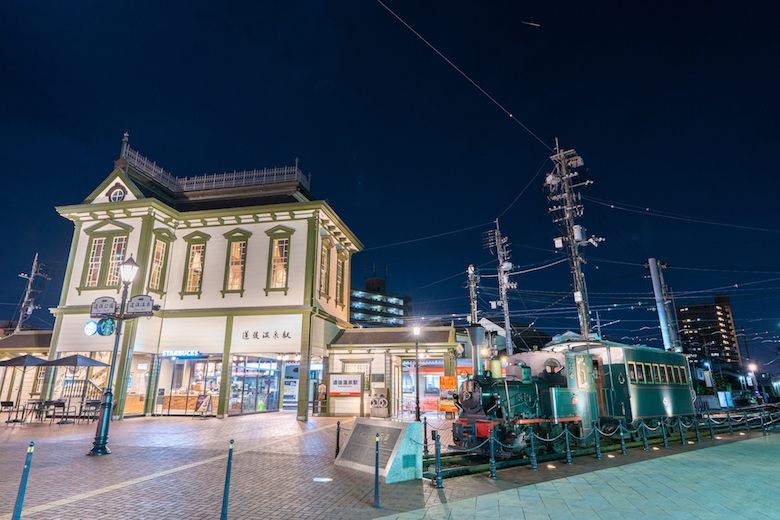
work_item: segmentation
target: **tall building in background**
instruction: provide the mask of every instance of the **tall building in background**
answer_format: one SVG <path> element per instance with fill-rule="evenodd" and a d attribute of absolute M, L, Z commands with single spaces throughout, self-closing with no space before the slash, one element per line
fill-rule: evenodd
<path fill-rule="evenodd" d="M 677 315 L 681 344 L 684 352 L 691 355 L 697 363 L 712 362 L 724 369 L 729 368 L 737 371 L 741 366 L 741 356 L 738 344 L 732 310 L 728 295 L 719 295 L 714 297 L 714 303 L 700 303 L 677 306 Z"/>
<path fill-rule="evenodd" d="M 374 277 L 366 280 L 366 290 L 351 288 L 350 311 L 350 321 L 354 324 L 371 327 L 398 326 L 403 326 L 412 311 L 411 303 L 412 299 L 410 296 L 394 296 L 386 294 L 386 278 Z"/>

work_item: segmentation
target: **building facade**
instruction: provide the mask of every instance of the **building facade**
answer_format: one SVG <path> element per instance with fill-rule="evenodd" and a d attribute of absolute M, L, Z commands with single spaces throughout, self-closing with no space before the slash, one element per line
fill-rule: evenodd
<path fill-rule="evenodd" d="M 56 316 L 50 359 L 79 352 L 110 363 L 114 336 L 87 335 L 91 302 L 105 295 L 119 300 L 121 287 L 117 266 L 131 256 L 141 266 L 130 288 L 130 296 L 150 295 L 160 307 L 152 317 L 129 320 L 124 326 L 116 367 L 114 416 L 192 414 L 209 404 L 218 417 L 280 408 L 286 400 L 296 403 L 299 419 L 306 420 L 312 383 L 316 383 L 328 343 L 342 328 L 349 328 L 349 287 L 351 256 L 363 246 L 326 202 L 314 200 L 309 191 L 309 180 L 297 166 L 191 177 L 175 177 L 130 148 L 126 135 L 114 171 L 80 204 L 56 208 L 60 214 L 74 223 L 74 232 L 59 306 L 51 312 Z M 62 384 L 61 378 L 49 373 L 46 392 L 52 396 Z M 104 371 L 85 376 L 98 387 L 106 377 Z M 290 365 L 298 365 L 297 377 L 288 377 Z"/>
<path fill-rule="evenodd" d="M 352 288 L 350 302 L 350 321 L 354 324 L 371 327 L 404 326 L 411 315 L 412 311 L 411 303 L 412 299 L 410 296 L 393 296 L 386 293 L 386 278 L 375 277 L 366 280 L 366 290 Z"/>
<path fill-rule="evenodd" d="M 676 310 L 681 344 L 684 353 L 691 355 L 693 361 L 702 364 L 706 362 L 715 364 L 719 368 L 740 371 L 742 363 L 730 301 L 727 295 L 719 295 L 714 297 L 714 302 L 699 303 L 677 306 Z"/>

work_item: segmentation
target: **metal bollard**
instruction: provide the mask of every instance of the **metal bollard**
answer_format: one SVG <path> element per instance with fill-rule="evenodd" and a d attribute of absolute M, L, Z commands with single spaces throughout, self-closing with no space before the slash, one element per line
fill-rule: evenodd
<path fill-rule="evenodd" d="M 733 427 L 732 428 L 732 423 L 729 411 L 727 409 L 727 419 L 729 430 L 731 436 L 734 436 Z"/>
<path fill-rule="evenodd" d="M 229 493 L 230 482 L 232 465 L 232 458 L 233 452 L 234 440 L 231 439 L 230 444 L 227 464 L 225 484 L 224 488 L 222 506 L 220 520 L 227 520 L 227 516 Z"/>
<path fill-rule="evenodd" d="M 662 419 L 660 422 L 661 423 L 663 438 L 663 443 L 665 448 L 668 448 L 668 440 L 666 432 L 665 424 L 665 420 Z"/>
<path fill-rule="evenodd" d="M 436 437 L 435 442 L 436 466 L 436 489 L 443 489 L 442 481 L 441 466 L 441 455 L 440 436 L 437 431 L 435 433 Z"/>
<path fill-rule="evenodd" d="M 698 426 L 698 415 L 695 415 L 694 418 L 695 433 L 697 442 L 701 442 L 701 438 Z"/>
<path fill-rule="evenodd" d="M 496 468 L 494 454 L 494 442 L 493 429 L 489 430 L 490 452 L 490 479 L 496 479 Z"/>
<path fill-rule="evenodd" d="M 645 424 L 643 418 L 640 423 L 640 426 L 642 430 L 643 444 L 644 451 L 649 451 Z"/>
<path fill-rule="evenodd" d="M 377 432 L 376 437 L 375 460 L 375 482 L 374 493 L 373 508 L 380 508 L 379 497 L 379 444 L 380 436 Z"/>
<path fill-rule="evenodd" d="M 685 445 L 686 444 L 686 440 L 684 434 L 684 428 L 682 420 L 682 417 L 678 417 L 678 424 L 680 432 L 681 438 L 681 444 Z"/>
<path fill-rule="evenodd" d="M 336 439 L 336 443 L 335 454 L 334 458 L 337 458 L 339 454 L 340 450 L 340 421 L 337 421 Z"/>
<path fill-rule="evenodd" d="M 530 428 L 530 432 L 531 438 L 530 442 L 531 458 L 532 471 L 538 471 L 537 460 L 534 446 L 534 442 L 535 434 L 532 428 Z"/>
<path fill-rule="evenodd" d="M 566 424 L 564 425 L 565 429 L 564 431 L 566 446 L 566 460 L 568 465 L 572 465 L 571 448 L 570 450 L 569 434 L 568 425 Z"/>
<path fill-rule="evenodd" d="M 423 424 L 424 436 L 423 434 L 424 441 L 423 445 L 424 449 L 424 454 L 427 455 L 429 454 L 428 446 L 427 427 L 427 417 L 423 417 Z"/>
<path fill-rule="evenodd" d="M 594 437 L 596 453 L 597 460 L 601 460 L 602 458 L 600 445 L 599 438 L 600 433 L 596 422 L 594 420 Z"/>
<path fill-rule="evenodd" d="M 34 449 L 34 442 L 31 442 L 28 448 L 25 464 L 23 469 L 23 473 L 18 492 L 13 512 L 12 520 L 19 520 L 21 516 L 23 504 L 32 456 Z"/>
<path fill-rule="evenodd" d="M 767 435 L 767 431 L 766 426 L 764 420 L 764 411 L 762 408 L 760 411 L 760 417 L 763 433 L 764 437 L 765 436 Z"/>
<path fill-rule="evenodd" d="M 707 416 L 709 429 L 711 437 L 711 439 L 715 440 L 713 427 L 709 410 L 707 410 Z"/>
<path fill-rule="evenodd" d="M 622 422 L 620 424 L 620 433 L 621 447 L 621 451 L 623 455 L 627 455 L 624 434 L 624 428 Z"/>

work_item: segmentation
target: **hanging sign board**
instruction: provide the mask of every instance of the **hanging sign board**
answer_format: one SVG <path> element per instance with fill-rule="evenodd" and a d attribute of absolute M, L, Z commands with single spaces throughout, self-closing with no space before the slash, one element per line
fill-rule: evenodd
<path fill-rule="evenodd" d="M 330 396 L 362 396 L 362 380 L 363 374 L 355 373 L 344 373 L 342 374 L 329 374 L 330 378 L 329 393 Z"/>
<path fill-rule="evenodd" d="M 440 376 L 440 410 L 443 412 L 458 412 L 457 408 L 455 404 L 453 396 L 457 394 L 457 380 L 456 376 Z"/>
<path fill-rule="evenodd" d="M 151 297 L 147 295 L 139 295 L 132 297 L 128 303 L 125 311 L 126 315 L 141 316 L 153 316 L 153 301 Z"/>
<path fill-rule="evenodd" d="M 97 318 L 114 315 L 116 312 L 116 300 L 111 297 L 99 297 L 92 304 L 90 313 L 92 318 Z"/>

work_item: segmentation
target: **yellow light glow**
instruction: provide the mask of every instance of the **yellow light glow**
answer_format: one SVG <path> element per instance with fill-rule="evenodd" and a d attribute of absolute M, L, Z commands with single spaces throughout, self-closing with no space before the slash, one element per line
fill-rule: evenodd
<path fill-rule="evenodd" d="M 554 469 L 557 467 L 554 465 L 550 464 L 549 463 L 547 467 L 550 469 Z"/>
<path fill-rule="evenodd" d="M 653 447 L 653 450 L 657 451 L 661 448 L 658 447 Z"/>
<path fill-rule="evenodd" d="M 616 457 L 612 454 L 608 454 L 608 458 L 614 458 Z"/>

